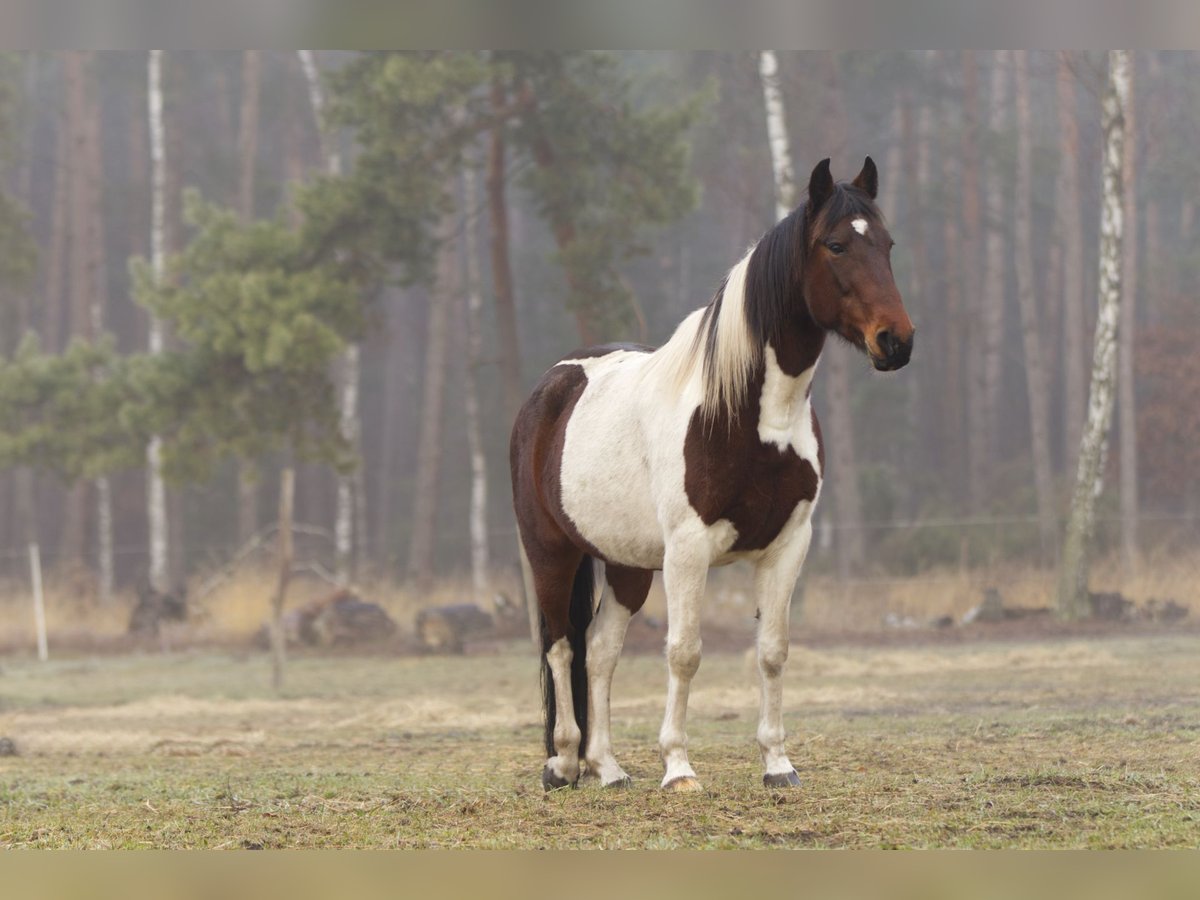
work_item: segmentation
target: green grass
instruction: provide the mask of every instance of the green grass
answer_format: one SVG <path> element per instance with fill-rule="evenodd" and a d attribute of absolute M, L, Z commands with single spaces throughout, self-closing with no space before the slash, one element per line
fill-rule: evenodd
<path fill-rule="evenodd" d="M 54 661 L 8 660 L 0 671 L 0 735 L 14 739 L 21 755 L 0 759 L 0 847 L 1200 847 L 1200 637 L 1190 636 L 892 648 L 793 648 L 785 692 L 790 752 L 805 785 L 788 793 L 763 790 L 754 738 L 757 696 L 754 671 L 742 654 L 707 655 L 692 690 L 691 759 L 707 790 L 702 795 L 663 795 L 655 740 L 664 697 L 664 663 L 655 656 L 626 656 L 613 689 L 617 756 L 636 781 L 631 791 L 608 792 L 592 787 L 543 795 L 536 667 L 524 644 L 470 659 L 307 658 L 290 661 L 287 688 L 278 698 L 268 689 L 268 664 L 263 657 L 184 654 Z"/>

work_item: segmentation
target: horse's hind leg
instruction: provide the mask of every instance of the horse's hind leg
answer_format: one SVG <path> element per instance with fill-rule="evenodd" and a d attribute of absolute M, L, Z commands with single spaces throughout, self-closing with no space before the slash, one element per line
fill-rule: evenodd
<path fill-rule="evenodd" d="M 580 774 L 579 755 L 582 733 L 576 718 L 572 684 L 572 664 L 574 656 L 571 639 L 575 636 L 570 619 L 570 602 L 574 580 L 583 557 L 582 552 L 572 550 L 558 553 L 529 553 L 542 624 L 542 651 L 550 682 L 546 684 L 547 748 L 548 757 L 542 776 L 543 786 L 548 790 L 575 784 Z"/>
<path fill-rule="evenodd" d="M 644 604 L 653 576 L 651 571 L 610 565 L 605 568 L 608 586 L 604 593 L 598 614 L 589 629 L 587 639 L 587 664 L 589 688 L 588 739 L 585 757 L 589 776 L 597 777 L 605 787 L 624 787 L 632 781 L 616 761 L 611 744 L 610 687 L 630 619 Z"/>

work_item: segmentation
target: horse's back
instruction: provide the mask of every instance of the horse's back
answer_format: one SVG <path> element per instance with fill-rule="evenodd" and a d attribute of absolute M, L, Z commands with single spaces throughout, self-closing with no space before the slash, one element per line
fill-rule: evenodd
<path fill-rule="evenodd" d="M 636 344 L 607 344 L 570 353 L 543 375 L 518 416 L 511 447 L 515 504 L 523 535 L 537 539 L 552 519 L 568 539 L 588 553 L 624 565 L 654 567 L 661 559 L 661 536 L 652 496 L 650 471 L 639 398 L 645 387 L 639 384 L 640 369 L 654 348 Z"/>

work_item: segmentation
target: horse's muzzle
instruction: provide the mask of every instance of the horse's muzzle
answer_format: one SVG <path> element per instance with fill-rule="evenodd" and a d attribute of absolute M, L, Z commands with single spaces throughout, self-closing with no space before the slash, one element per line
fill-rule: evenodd
<path fill-rule="evenodd" d="M 887 331 L 879 333 L 876 338 L 876 343 L 882 355 L 872 355 L 872 362 L 875 368 L 880 371 L 892 371 L 904 367 L 910 361 L 914 340 L 913 334 L 905 340 L 899 340 Z"/>

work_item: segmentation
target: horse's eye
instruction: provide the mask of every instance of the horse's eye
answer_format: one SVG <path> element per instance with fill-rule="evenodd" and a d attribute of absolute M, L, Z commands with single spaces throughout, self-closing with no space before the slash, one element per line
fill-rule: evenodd
<path fill-rule="evenodd" d="M 840 255 L 845 252 L 845 246 L 835 241 L 826 241 L 826 247 L 835 255 Z"/>

